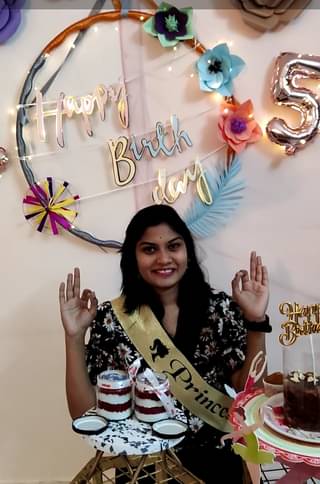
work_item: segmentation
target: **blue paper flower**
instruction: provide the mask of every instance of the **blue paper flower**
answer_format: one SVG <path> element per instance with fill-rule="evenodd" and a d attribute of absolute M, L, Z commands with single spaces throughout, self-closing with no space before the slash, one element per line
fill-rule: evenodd
<path fill-rule="evenodd" d="M 224 43 L 206 51 L 200 58 L 197 63 L 198 74 L 199 74 L 200 89 L 209 92 L 217 92 L 224 96 L 231 96 L 233 93 L 233 85 L 232 81 L 242 70 L 245 64 L 243 60 L 239 57 L 231 54 L 226 43 Z"/>

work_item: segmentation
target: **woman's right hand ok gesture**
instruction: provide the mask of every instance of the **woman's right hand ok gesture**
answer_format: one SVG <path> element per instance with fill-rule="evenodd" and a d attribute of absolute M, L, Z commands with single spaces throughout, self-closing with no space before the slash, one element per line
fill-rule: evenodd
<path fill-rule="evenodd" d="M 71 337 L 84 336 L 87 329 L 94 318 L 95 318 L 97 310 L 97 299 L 94 292 L 88 289 L 84 289 L 80 297 L 80 272 L 79 268 L 75 268 L 73 274 L 69 273 L 67 277 L 67 283 L 65 288 L 65 283 L 61 283 L 59 289 L 59 298 L 61 317 L 66 336 Z"/>

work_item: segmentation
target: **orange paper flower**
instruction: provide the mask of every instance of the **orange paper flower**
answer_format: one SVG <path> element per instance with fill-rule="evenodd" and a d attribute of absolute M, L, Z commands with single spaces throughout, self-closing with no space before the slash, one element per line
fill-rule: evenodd
<path fill-rule="evenodd" d="M 262 135 L 262 131 L 260 127 L 253 117 L 253 105 L 250 99 L 242 104 L 225 104 L 223 107 L 223 111 L 218 120 L 218 127 L 219 133 L 223 141 L 224 141 L 238 154 L 244 150 L 248 143 L 253 143 L 259 140 Z"/>

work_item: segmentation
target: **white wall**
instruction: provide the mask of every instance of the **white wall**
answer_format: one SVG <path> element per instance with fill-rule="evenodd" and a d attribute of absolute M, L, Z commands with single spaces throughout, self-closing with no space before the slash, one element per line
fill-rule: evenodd
<path fill-rule="evenodd" d="M 0 294 L 1 345 L 0 356 L 1 394 L 0 404 L 1 426 L 0 461 L 0 482 L 7 482 L 69 480 L 92 453 L 83 441 L 72 433 L 64 395 L 64 351 L 57 297 L 58 284 L 75 264 L 81 267 L 84 286 L 95 289 L 100 300 L 115 296 L 119 290 L 120 278 L 118 269 L 119 257 L 65 234 L 56 237 L 37 233 L 23 218 L 21 201 L 27 189 L 15 152 L 14 117 L 8 112 L 16 106 L 21 86 L 29 67 L 46 43 L 72 22 L 85 16 L 88 12 L 79 10 L 28 10 L 23 13 L 23 22 L 17 34 L 8 42 L 0 47 L 1 85 L 0 110 L 0 144 L 9 149 L 10 166 L 0 181 L 1 219 L 1 269 Z M 269 365 L 271 370 L 281 368 L 281 350 L 277 341 L 281 319 L 278 310 L 279 303 L 289 299 L 306 304 L 318 301 L 319 287 L 319 271 L 320 221 L 319 212 L 320 192 L 318 186 L 320 167 L 318 154 L 320 143 L 320 138 L 294 157 L 284 157 L 279 149 L 265 139 L 242 154 L 243 172 L 247 187 L 242 205 L 230 223 L 216 237 L 201 242 L 212 284 L 229 291 L 234 271 L 248 266 L 249 251 L 254 248 L 262 255 L 270 271 L 271 295 L 269 311 L 275 330 L 268 340 Z M 220 40 L 233 41 L 232 51 L 246 60 L 247 68 L 235 81 L 237 99 L 243 101 L 252 97 L 257 120 L 263 123 L 281 111 L 272 104 L 269 94 L 270 81 L 274 59 L 282 51 L 320 54 L 319 39 L 320 10 L 307 10 L 294 22 L 279 31 L 260 35 L 243 24 L 237 10 L 195 11 L 198 38 L 209 48 Z M 127 198 L 117 197 L 117 207 L 112 205 L 113 216 L 106 217 L 107 209 L 97 204 L 93 212 L 93 227 L 108 237 L 120 238 L 126 222 L 134 211 Z M 75 184 L 81 188 L 87 172 L 83 168 Z M 76 77 L 88 79 L 89 74 L 77 72 Z M 106 49 L 108 56 L 112 57 L 112 49 Z"/>

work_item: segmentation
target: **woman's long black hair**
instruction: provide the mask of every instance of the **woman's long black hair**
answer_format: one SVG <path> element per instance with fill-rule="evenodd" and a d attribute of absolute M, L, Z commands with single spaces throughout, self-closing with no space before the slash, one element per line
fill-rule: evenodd
<path fill-rule="evenodd" d="M 163 205 L 153 205 L 144 208 L 137 212 L 128 225 L 123 245 L 120 265 L 122 273 L 122 294 L 124 296 L 126 312 L 130 313 L 145 303 L 150 306 L 160 321 L 163 319 L 164 310 L 152 287 L 141 278 L 138 270 L 136 258 L 136 247 L 138 242 L 147 228 L 161 224 L 166 224 L 183 238 L 186 245 L 188 261 L 188 267 L 179 284 L 178 303 L 181 312 L 190 320 L 196 319 L 198 328 L 206 320 L 211 291 L 210 287 L 206 281 L 202 270 L 197 259 L 194 242 L 191 234 L 185 223 L 178 214 L 171 206 Z"/>

